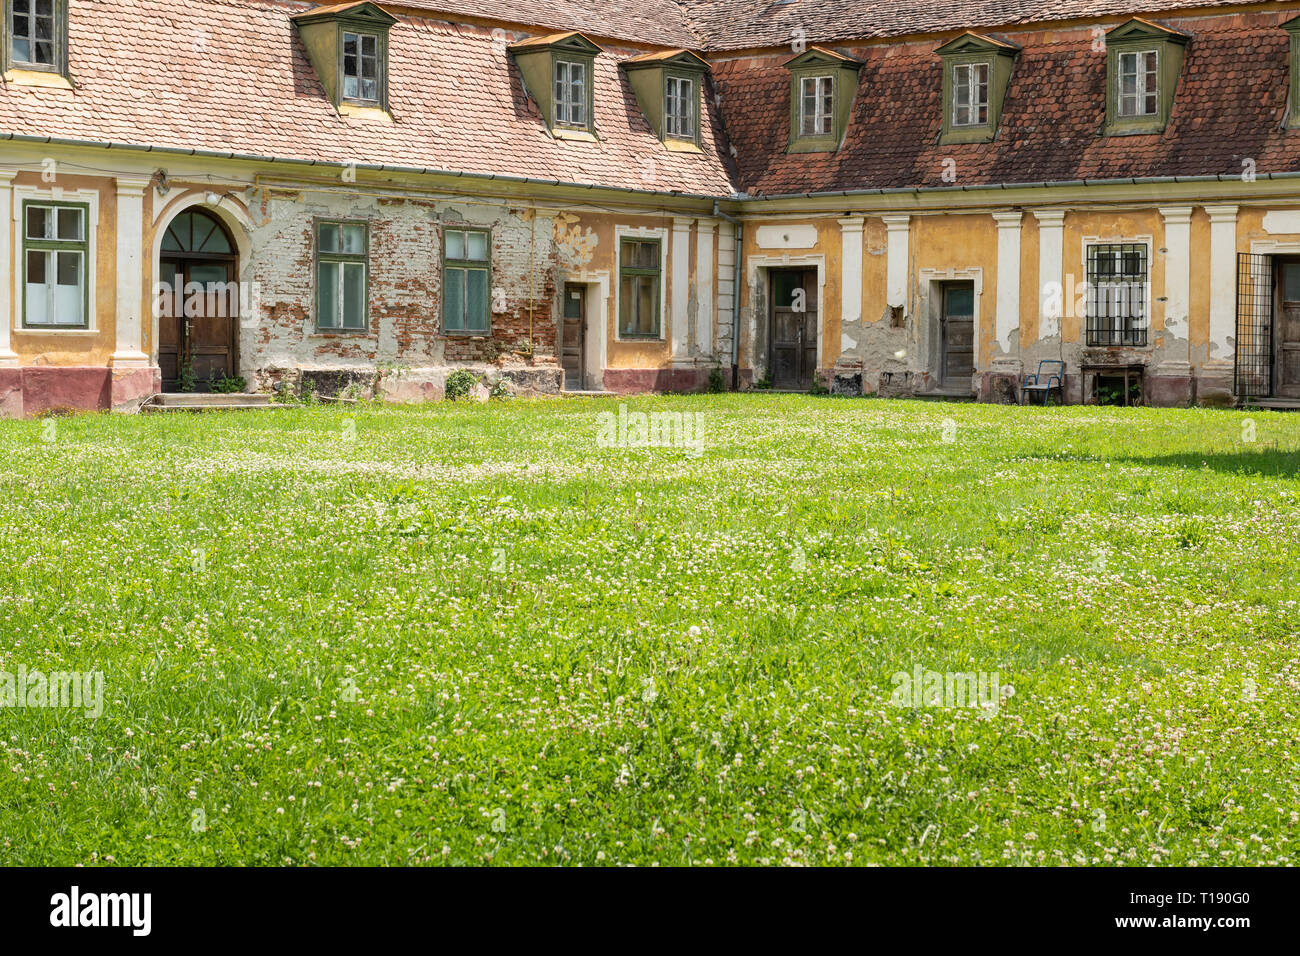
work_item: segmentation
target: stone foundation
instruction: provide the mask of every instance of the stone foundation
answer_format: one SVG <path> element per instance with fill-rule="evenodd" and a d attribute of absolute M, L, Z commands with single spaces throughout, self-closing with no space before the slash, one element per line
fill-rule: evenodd
<path fill-rule="evenodd" d="M 603 375 L 603 386 L 606 390 L 620 394 L 631 394 L 655 392 L 694 393 L 707 391 L 711 367 L 688 367 L 682 368 L 648 369 L 606 369 Z M 724 370 L 723 374 L 724 384 L 728 376 Z"/>

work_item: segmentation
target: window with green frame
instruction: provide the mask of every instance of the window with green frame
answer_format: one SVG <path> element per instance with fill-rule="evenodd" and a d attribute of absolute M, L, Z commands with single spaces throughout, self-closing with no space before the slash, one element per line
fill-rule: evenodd
<path fill-rule="evenodd" d="M 89 251 L 88 232 L 89 205 L 29 201 L 22 204 L 24 291 L 23 326 L 39 328 L 88 328 L 88 292 L 86 272 Z"/>
<path fill-rule="evenodd" d="M 640 337 L 661 338 L 660 301 L 661 279 L 661 242 L 657 239 L 623 238 L 620 244 L 619 334 L 631 338 Z"/>
<path fill-rule="evenodd" d="M 368 245 L 367 223 L 352 221 L 320 221 L 317 225 L 317 293 L 316 326 L 321 331 L 363 331 L 367 329 Z"/>
<path fill-rule="evenodd" d="M 443 323 L 445 332 L 482 334 L 488 332 L 490 321 L 490 233 L 486 229 L 444 229 L 443 271 L 444 279 L 444 296 Z"/>

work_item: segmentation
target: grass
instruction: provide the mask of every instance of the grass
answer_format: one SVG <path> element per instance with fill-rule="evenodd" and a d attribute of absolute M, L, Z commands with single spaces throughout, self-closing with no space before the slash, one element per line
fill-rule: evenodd
<path fill-rule="evenodd" d="M 610 399 L 134 417 L 102 415 L 0 425 L 0 671 L 102 671 L 105 689 L 101 716 L 69 708 L 0 708 L 0 862 L 11 864 L 793 863 L 798 864 L 1278 864 L 1298 862 L 1300 633 L 1300 416 L 1213 410 L 1035 409 L 804 397 L 797 395 L 632 399 L 631 410 L 703 411 L 704 452 L 598 446 L 598 413 L 619 409 Z M 897 673 L 996 673 L 999 702 L 989 707 L 894 706 Z"/>

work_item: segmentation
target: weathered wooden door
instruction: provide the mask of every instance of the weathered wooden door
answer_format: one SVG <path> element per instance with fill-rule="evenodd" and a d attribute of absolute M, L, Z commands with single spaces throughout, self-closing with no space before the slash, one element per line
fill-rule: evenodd
<path fill-rule="evenodd" d="M 1276 396 L 1300 398 L 1300 260 L 1281 260 L 1277 267 L 1279 307 L 1275 310 L 1276 320 L 1274 378 Z"/>
<path fill-rule="evenodd" d="M 565 388 L 569 390 L 582 390 L 585 386 L 585 366 L 584 361 L 586 342 L 585 287 L 577 284 L 565 284 L 563 295 L 563 311 L 561 355 L 565 378 Z"/>
<path fill-rule="evenodd" d="M 234 262 L 197 262 L 163 258 L 161 265 L 161 278 L 174 290 L 181 290 L 180 296 L 173 292 L 159 319 L 159 361 L 165 391 L 181 388 L 183 370 L 188 366 L 196 389 L 204 390 L 209 382 L 233 376 L 236 368 L 235 355 L 239 297 Z"/>
<path fill-rule="evenodd" d="M 771 272 L 770 357 L 772 387 L 780 389 L 805 390 L 812 386 L 817 369 L 817 274 L 815 270 L 779 269 Z"/>
<path fill-rule="evenodd" d="M 970 388 L 974 368 L 974 322 L 973 318 L 974 292 L 973 282 L 946 283 L 943 288 L 942 329 L 942 372 L 943 384 L 948 387 Z"/>
<path fill-rule="evenodd" d="M 178 390 L 189 380 L 197 390 L 204 390 L 210 382 L 234 376 L 237 368 L 237 335 L 241 295 L 237 281 L 237 252 L 221 221 L 205 210 L 196 208 L 181 213 L 170 223 L 162 241 L 158 277 L 171 291 L 160 304 L 158 353 L 164 390 Z"/>

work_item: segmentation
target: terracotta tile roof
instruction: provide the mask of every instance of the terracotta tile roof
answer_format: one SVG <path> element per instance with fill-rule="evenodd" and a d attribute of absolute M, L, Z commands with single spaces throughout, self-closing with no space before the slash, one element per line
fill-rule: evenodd
<path fill-rule="evenodd" d="M 941 32 L 1104 17 L 1120 19 L 1207 7 L 1258 5 L 1258 0 L 680 0 L 691 28 L 704 40 L 709 51 L 788 47 L 795 43 L 822 43 Z"/>
<path fill-rule="evenodd" d="M 585 0 L 581 4 L 568 0 L 402 0 L 398 3 L 380 4 L 395 13 L 404 8 L 544 28 L 552 32 L 581 31 L 593 37 L 618 39 L 654 45 L 681 46 L 696 49 L 703 48 L 703 37 L 692 29 L 686 11 L 678 0 Z"/>
<path fill-rule="evenodd" d="M 731 193 L 724 147 L 714 142 L 718 116 L 711 106 L 702 115 L 703 153 L 670 152 L 661 145 L 640 110 L 616 60 L 639 51 L 628 49 L 595 58 L 594 113 L 600 142 L 556 141 L 548 136 L 535 103 L 525 97 L 517 69 L 507 66 L 505 43 L 524 38 L 520 33 L 494 38 L 489 29 L 402 15 L 398 7 L 385 7 L 400 18 L 390 33 L 390 104 L 396 122 L 340 117 L 327 98 L 290 18 L 311 7 L 246 0 L 190 0 L 181 12 L 172 0 L 71 0 L 69 56 L 74 91 L 6 85 L 0 88 L 0 132 L 333 162 L 422 167 L 639 189 L 721 195 Z"/>
<path fill-rule="evenodd" d="M 783 67 L 784 53 L 714 62 L 712 74 L 739 169 L 739 187 L 753 196 L 856 189 L 962 185 L 1184 175 L 1241 175 L 1244 160 L 1254 160 L 1258 173 L 1300 170 L 1300 130 L 1282 130 L 1287 98 L 1288 34 L 1279 27 L 1294 11 L 1169 22 L 1191 35 L 1169 125 L 1162 134 L 1100 137 L 1105 111 L 1105 53 L 1094 49 L 1089 28 L 1008 35 L 1022 47 L 1010 79 L 997 138 L 993 143 L 940 146 L 941 76 L 937 40 L 852 50 L 865 61 L 844 144 L 836 154 L 786 154 L 789 131 L 789 72 Z M 955 162 L 956 183 L 943 180 L 947 159 Z"/>

